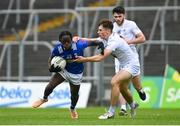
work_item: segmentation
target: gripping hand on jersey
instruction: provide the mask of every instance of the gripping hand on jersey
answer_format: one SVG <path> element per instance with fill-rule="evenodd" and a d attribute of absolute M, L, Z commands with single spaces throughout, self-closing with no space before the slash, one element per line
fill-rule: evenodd
<path fill-rule="evenodd" d="M 101 49 L 101 54 L 104 55 L 104 46 L 103 42 L 99 42 L 98 45 L 98 49 Z"/>
<path fill-rule="evenodd" d="M 101 50 L 101 54 L 104 55 L 104 46 L 103 42 L 96 40 L 98 41 L 94 41 L 90 42 L 90 44 L 88 45 L 93 46 L 97 46 L 99 50 L 100 48 Z"/>
<path fill-rule="evenodd" d="M 54 64 L 53 63 L 49 69 L 50 72 L 56 72 L 56 73 L 61 71 L 62 69 L 59 67 L 58 66 L 54 68 Z"/>

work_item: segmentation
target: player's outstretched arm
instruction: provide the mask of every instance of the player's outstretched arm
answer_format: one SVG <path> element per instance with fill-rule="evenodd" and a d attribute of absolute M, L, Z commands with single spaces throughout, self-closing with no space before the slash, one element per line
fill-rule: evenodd
<path fill-rule="evenodd" d="M 78 63 L 83 62 L 99 62 L 105 59 L 110 55 L 112 51 L 107 49 L 104 50 L 104 55 L 98 54 L 100 55 L 96 55 L 89 57 L 77 56 L 75 60 L 73 61 L 76 62 L 80 62 Z"/>
<path fill-rule="evenodd" d="M 98 41 L 98 38 L 85 38 L 77 36 L 74 36 L 73 39 L 74 42 L 77 42 L 79 40 L 91 42 L 94 41 Z"/>
<path fill-rule="evenodd" d="M 104 47 L 105 49 L 103 42 L 97 41 L 93 41 L 89 43 L 89 46 L 97 46 L 99 50 L 100 49 L 101 50 L 101 54 L 104 55 Z"/>
<path fill-rule="evenodd" d="M 101 51 L 102 56 L 104 53 L 104 45 L 101 39 L 99 38 L 81 38 L 78 36 L 74 36 L 73 39 L 74 42 L 77 42 L 79 40 L 85 41 L 89 43 L 89 46 L 98 46 L 98 49 L 102 50 Z"/>

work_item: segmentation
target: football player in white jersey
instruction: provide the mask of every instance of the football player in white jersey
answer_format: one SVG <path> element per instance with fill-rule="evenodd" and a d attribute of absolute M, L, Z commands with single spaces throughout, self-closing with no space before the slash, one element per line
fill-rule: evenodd
<path fill-rule="evenodd" d="M 130 46 L 134 54 L 132 55 L 135 57 L 138 59 L 139 59 L 139 56 L 135 46 L 136 46 L 136 44 L 144 43 L 146 39 L 145 38 L 144 34 L 142 32 L 138 27 L 134 21 L 129 20 L 125 19 L 125 10 L 123 7 L 119 6 L 118 6 L 114 8 L 112 12 L 113 14 L 114 23 L 112 24 L 114 25 L 113 32 L 115 32 L 119 34 Z M 133 78 L 131 80 L 141 99 L 144 100 L 146 99 L 146 95 L 142 88 L 140 80 L 140 72 L 139 70 L 139 74 Z M 119 108 L 121 109 L 119 113 L 120 116 L 127 115 L 126 108 L 126 102 L 122 95 L 120 94 L 119 98 L 121 107 Z M 121 65 L 117 59 L 115 57 L 115 72 L 118 72 Z M 139 60 L 138 63 L 139 65 Z"/>
<path fill-rule="evenodd" d="M 103 20 L 99 23 L 98 28 L 98 34 L 100 38 L 104 40 L 105 44 L 104 55 L 101 54 L 89 57 L 85 57 L 79 56 L 75 57 L 78 58 L 73 61 L 78 62 L 99 62 L 111 55 L 117 58 L 121 65 L 121 66 L 118 72 L 112 77 L 111 82 L 111 87 L 112 85 L 111 92 L 111 104 L 109 108 L 108 112 L 100 116 L 99 115 L 99 119 L 109 119 L 114 117 L 115 113 L 115 107 L 118 101 L 119 95 L 119 91 L 120 91 L 127 102 L 130 106 L 131 110 L 131 117 L 135 117 L 135 110 L 138 106 L 138 104 L 137 103 L 133 101 L 133 98 L 129 89 L 129 83 L 133 77 L 137 76 L 139 73 L 140 68 L 139 63 L 138 57 L 134 57 L 134 54 L 130 47 L 125 40 L 120 37 L 117 33 L 112 33 L 113 27 L 113 23 L 109 20 Z"/>

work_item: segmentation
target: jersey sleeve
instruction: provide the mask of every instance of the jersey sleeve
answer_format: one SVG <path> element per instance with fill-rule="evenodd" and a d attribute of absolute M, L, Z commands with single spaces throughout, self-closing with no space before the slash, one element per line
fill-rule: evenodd
<path fill-rule="evenodd" d="M 83 49 L 88 47 L 89 45 L 90 44 L 86 41 L 82 40 L 78 40 L 77 43 L 82 49 L 83 47 Z"/>
<path fill-rule="evenodd" d="M 103 42 L 104 40 L 99 37 L 98 36 L 97 40 Z"/>
<path fill-rule="evenodd" d="M 132 26 L 132 33 L 135 35 L 142 32 L 139 28 L 135 22 L 133 22 L 131 28 Z"/>
<path fill-rule="evenodd" d="M 51 57 L 57 56 L 60 55 L 58 47 L 58 45 L 56 45 L 51 52 Z"/>

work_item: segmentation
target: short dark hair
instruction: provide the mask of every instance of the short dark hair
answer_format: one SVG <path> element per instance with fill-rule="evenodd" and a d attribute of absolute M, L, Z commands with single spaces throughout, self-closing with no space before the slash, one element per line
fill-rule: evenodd
<path fill-rule="evenodd" d="M 111 30 L 112 32 L 113 26 L 112 20 L 111 22 L 109 19 L 104 19 L 102 20 L 101 20 L 98 26 L 102 25 L 103 27 Z"/>
<path fill-rule="evenodd" d="M 62 31 L 59 36 L 59 41 L 61 41 L 63 36 L 69 36 L 71 39 L 72 41 L 72 36 L 71 32 L 67 31 Z"/>
<path fill-rule="evenodd" d="M 114 8 L 112 12 L 114 13 L 112 14 L 117 13 L 118 13 L 119 15 L 119 13 L 124 14 L 125 14 L 125 10 L 124 7 L 120 6 L 118 6 Z"/>

